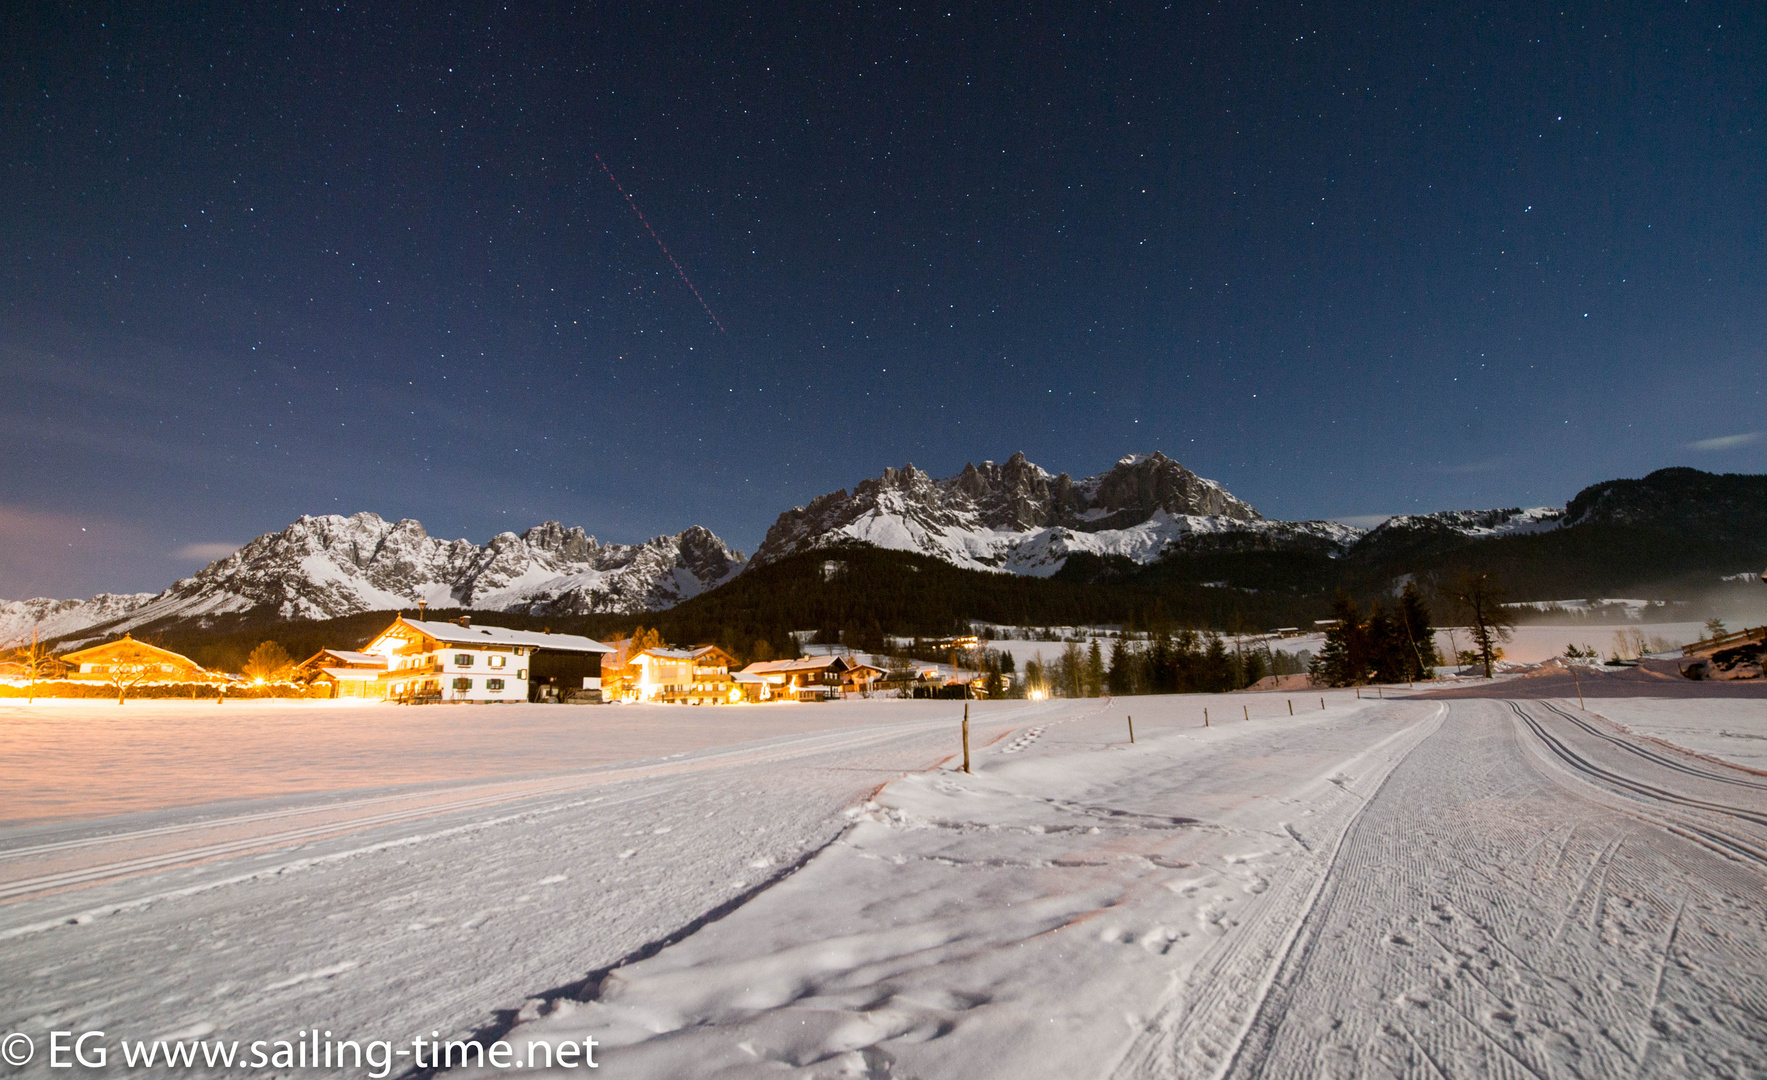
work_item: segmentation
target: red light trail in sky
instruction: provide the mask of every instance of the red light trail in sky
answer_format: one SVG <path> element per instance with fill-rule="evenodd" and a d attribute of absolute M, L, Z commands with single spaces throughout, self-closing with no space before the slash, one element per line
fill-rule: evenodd
<path fill-rule="evenodd" d="M 642 213 L 632 196 L 625 191 L 611 170 L 596 153 L 594 158 L 607 175 L 679 275 L 681 279 L 700 303 L 708 316 L 721 333 L 726 330 L 691 281 L 686 272 L 671 253 Z"/>

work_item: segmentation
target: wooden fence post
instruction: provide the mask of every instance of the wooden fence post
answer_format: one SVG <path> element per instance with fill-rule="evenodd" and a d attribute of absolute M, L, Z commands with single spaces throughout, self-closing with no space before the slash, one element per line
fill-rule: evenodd
<path fill-rule="evenodd" d="M 1292 699 L 1288 699 L 1288 710 L 1292 718 L 1294 714 L 1294 709 Z"/>
<path fill-rule="evenodd" d="M 1129 740 L 1131 744 L 1135 744 L 1135 738 L 1133 726 L 1133 720 L 1132 715 L 1127 717 L 1128 722 Z"/>
<path fill-rule="evenodd" d="M 1249 722 L 1249 707 L 1242 705 L 1242 709 L 1244 716 L 1245 721 Z"/>
<path fill-rule="evenodd" d="M 965 702 L 962 727 L 963 771 L 967 774 L 971 773 L 969 738 L 969 705 L 967 701 Z"/>
<path fill-rule="evenodd" d="M 1205 723 L 1205 728 L 1209 727 L 1209 717 L 1207 708 L 1204 709 Z"/>

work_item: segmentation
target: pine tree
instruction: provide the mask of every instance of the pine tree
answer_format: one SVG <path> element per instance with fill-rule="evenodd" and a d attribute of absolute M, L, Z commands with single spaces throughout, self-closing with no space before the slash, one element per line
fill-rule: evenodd
<path fill-rule="evenodd" d="M 1079 698 L 1085 696 L 1085 657 L 1077 644 L 1070 642 L 1065 647 L 1058 661 L 1058 677 L 1062 695 L 1071 698 Z"/>
<path fill-rule="evenodd" d="M 1240 655 L 1241 671 L 1239 679 L 1240 686 L 1247 687 L 1254 685 L 1266 675 L 1264 652 L 1258 648 L 1248 651 L 1242 651 Z"/>
<path fill-rule="evenodd" d="M 1407 583 L 1402 592 L 1395 617 L 1398 622 L 1407 647 L 1407 679 L 1427 680 L 1435 678 L 1435 669 L 1442 661 L 1435 643 L 1435 632 L 1431 622 L 1431 614 L 1421 594 L 1413 584 Z"/>
<path fill-rule="evenodd" d="M 1106 684 L 1112 696 L 1124 696 L 1131 693 L 1134 682 L 1130 651 L 1123 638 L 1119 636 L 1114 640 L 1111 652 Z"/>
<path fill-rule="evenodd" d="M 1165 630 L 1155 632 L 1149 646 L 1147 660 L 1147 674 L 1144 692 L 1154 694 L 1178 692 L 1178 645 Z"/>
<path fill-rule="evenodd" d="M 1341 592 L 1334 601 L 1333 609 L 1334 623 L 1327 631 L 1324 645 L 1312 665 L 1312 674 L 1315 680 L 1329 686 L 1340 687 L 1367 682 L 1368 668 L 1361 614 L 1352 600 Z"/>
<path fill-rule="evenodd" d="M 1098 697 L 1104 692 L 1106 674 L 1102 651 L 1098 641 L 1095 637 L 1091 642 L 1087 654 L 1085 666 L 1086 697 Z"/>
<path fill-rule="evenodd" d="M 1232 659 L 1227 651 L 1224 640 L 1217 634 L 1209 633 L 1207 646 L 1202 655 L 1202 676 L 1199 681 L 1202 689 L 1216 693 L 1229 691 L 1235 688 Z"/>
<path fill-rule="evenodd" d="M 1377 602 L 1371 609 L 1364 631 L 1371 681 L 1388 683 L 1406 681 L 1411 665 L 1408 658 L 1411 646 L 1401 630 L 1397 619 L 1387 613 Z"/>

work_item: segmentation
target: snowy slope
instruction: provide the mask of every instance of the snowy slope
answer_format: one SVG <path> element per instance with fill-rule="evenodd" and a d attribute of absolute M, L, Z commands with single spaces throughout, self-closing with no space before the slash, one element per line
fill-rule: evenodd
<path fill-rule="evenodd" d="M 156 598 L 154 593 L 122 594 L 103 593 L 85 600 L 38 598 L 19 601 L 0 601 L 0 649 L 28 643 L 34 632 L 45 641 L 78 631 L 86 627 L 118 619 L 130 614 Z"/>
<path fill-rule="evenodd" d="M 781 514 L 753 558 L 756 566 L 804 550 L 855 543 L 925 554 L 968 568 L 1041 576 L 1056 573 L 1073 552 L 1121 556 L 1143 563 L 1155 561 L 1172 543 L 1211 534 L 1253 534 L 1315 542 L 1340 550 L 1360 537 L 1362 531 L 1333 522 L 1272 522 L 1212 480 L 1201 477 L 1161 453 L 1126 455 L 1108 472 L 1079 480 L 1051 474 L 1016 453 L 1004 463 L 969 464 L 956 476 L 937 480 L 910 464 L 859 484 L 850 494 L 843 489 Z"/>
<path fill-rule="evenodd" d="M 1443 511 L 1418 515 L 1401 515 L 1390 518 L 1370 533 L 1371 537 L 1383 530 L 1391 532 L 1436 528 L 1452 531 L 1471 538 L 1484 538 L 1544 532 L 1559 528 L 1565 519 L 1565 509 L 1552 507 Z"/>
<path fill-rule="evenodd" d="M 582 530 L 548 522 L 519 534 L 505 531 L 485 545 L 430 537 L 416 520 L 387 521 L 373 514 L 304 516 L 280 532 L 263 536 L 153 597 L 98 598 L 82 602 L 31 601 L 8 607 L 3 642 L 27 639 L 34 623 L 47 636 L 50 623 L 31 617 L 38 610 L 55 616 L 56 635 L 94 627 L 111 634 L 156 621 L 269 608 L 286 618 L 322 619 L 425 602 L 433 606 L 570 614 L 659 610 L 720 584 L 742 570 L 745 558 L 701 526 L 635 545 L 601 544 Z"/>

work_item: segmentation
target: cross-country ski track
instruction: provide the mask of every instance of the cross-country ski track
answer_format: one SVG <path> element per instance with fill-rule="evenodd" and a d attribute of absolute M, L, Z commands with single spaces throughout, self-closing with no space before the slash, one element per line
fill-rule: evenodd
<path fill-rule="evenodd" d="M 1278 694 L 991 703 L 972 709 L 973 776 L 959 771 L 958 702 L 851 703 L 875 720 L 706 745 L 582 768 L 243 800 L 0 829 L 0 1026 L 30 1033 L 95 1027 L 126 1037 L 284 1038 L 317 1025 L 357 1039 L 476 1034 L 524 1045 L 595 1037 L 603 1075 L 618 1077 L 1239 1077 L 1492 1076 L 1525 1078 L 1767 1075 L 1767 776 L 1633 733 L 1566 700 L 1354 698 L 1303 699 Z M 39 1059 L 19 1074 L 50 1076 Z"/>

